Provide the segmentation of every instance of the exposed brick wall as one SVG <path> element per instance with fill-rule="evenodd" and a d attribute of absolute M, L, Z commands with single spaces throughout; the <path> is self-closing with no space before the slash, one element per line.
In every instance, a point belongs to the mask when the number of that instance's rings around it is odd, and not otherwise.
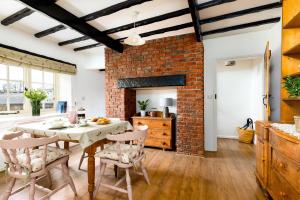
<path fill-rule="evenodd" d="M 110 49 L 106 48 L 105 52 L 106 66 L 106 108 L 107 116 L 114 117 L 119 117 L 128 120 L 136 111 L 136 95 L 135 91 L 127 89 L 117 89 L 117 80 L 121 78 L 128 78 L 182 74 L 186 74 L 187 78 L 186 86 L 177 87 L 177 135 L 176 139 L 177 147 L 177 152 L 182 153 L 196 155 L 203 155 L 204 151 L 204 88 L 203 43 L 197 43 L 193 34 L 184 35 L 164 38 L 148 41 L 145 45 L 136 47 L 126 47 L 122 54 L 116 52 Z"/>

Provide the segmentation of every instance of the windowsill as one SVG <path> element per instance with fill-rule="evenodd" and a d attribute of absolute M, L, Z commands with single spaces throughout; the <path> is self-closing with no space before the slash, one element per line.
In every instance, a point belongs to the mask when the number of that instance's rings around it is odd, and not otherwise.
<path fill-rule="evenodd" d="M 31 114 L 27 114 L 21 113 L 22 114 L 4 115 L 0 115 L 0 123 L 4 123 L 8 122 L 12 123 L 16 122 L 18 123 L 34 121 L 38 121 L 53 117 L 62 117 L 66 116 L 66 113 L 58 113 L 54 111 L 42 111 L 40 116 L 31 116 Z"/>

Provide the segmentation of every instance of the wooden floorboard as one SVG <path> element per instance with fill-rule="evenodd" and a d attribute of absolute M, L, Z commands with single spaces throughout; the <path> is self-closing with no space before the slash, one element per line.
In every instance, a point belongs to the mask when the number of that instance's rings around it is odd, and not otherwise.
<path fill-rule="evenodd" d="M 151 149 L 147 149 L 147 153 L 145 163 L 150 177 L 151 185 L 147 185 L 143 178 L 132 173 L 133 196 L 135 200 L 257 200 L 261 200 L 265 199 L 262 192 L 257 183 L 254 175 L 255 165 L 255 152 L 254 145 L 243 144 L 239 143 L 235 140 L 221 139 L 218 142 L 218 152 L 214 153 L 210 152 L 206 153 L 206 158 L 202 158 L 194 156 L 179 155 L 174 152 Z M 87 183 L 87 176 L 86 172 L 77 170 L 79 159 L 81 154 L 81 150 L 79 146 L 71 147 L 72 154 L 69 165 L 71 170 L 71 174 L 74 180 L 79 196 L 77 199 L 88 200 Z M 104 188 L 101 188 L 97 196 L 97 200 L 116 200 L 127 199 L 127 195 Z M 74 199 L 73 194 L 70 188 L 66 187 L 54 195 L 51 199 L 56 200 L 69 200 Z M 54 187 L 63 181 L 61 172 L 55 169 L 52 172 Z M 111 166 L 105 173 L 104 181 L 108 183 L 115 181 L 113 168 Z M 28 199 L 28 190 L 25 190 L 18 194 L 14 195 L 11 199 L 20 200 L 24 200 Z M 0 175 L 0 193 L 4 190 L 6 182 L 6 178 L 3 172 Z M 36 192 L 36 198 L 40 197 L 44 193 Z M 47 179 L 40 182 L 47 187 Z M 81 167 L 86 170 L 86 159 Z M 24 184 L 24 181 L 19 181 L 18 185 Z M 97 166 L 100 160 L 96 160 Z M 98 174 L 98 168 L 96 168 L 96 174 Z"/>

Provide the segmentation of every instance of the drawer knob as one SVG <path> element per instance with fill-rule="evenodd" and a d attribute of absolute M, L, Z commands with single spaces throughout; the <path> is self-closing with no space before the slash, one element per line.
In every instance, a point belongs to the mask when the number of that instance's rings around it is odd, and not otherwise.
<path fill-rule="evenodd" d="M 167 136 L 167 133 L 163 133 L 164 136 Z"/>
<path fill-rule="evenodd" d="M 166 142 L 161 143 L 164 145 L 166 145 Z"/>
<path fill-rule="evenodd" d="M 283 166 L 283 163 L 279 163 L 280 168 L 283 168 L 284 164 Z"/>
<path fill-rule="evenodd" d="M 163 126 L 167 126 L 167 124 L 163 123 Z"/>
<path fill-rule="evenodd" d="M 280 192 L 280 196 L 285 197 L 286 197 L 286 193 L 284 192 Z"/>

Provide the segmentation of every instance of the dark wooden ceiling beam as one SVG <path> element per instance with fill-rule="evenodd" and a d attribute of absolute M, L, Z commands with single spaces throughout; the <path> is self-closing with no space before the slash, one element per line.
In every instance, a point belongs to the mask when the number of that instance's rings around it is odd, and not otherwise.
<path fill-rule="evenodd" d="M 201 10 L 211 7 L 220 5 L 226 3 L 228 3 L 236 1 L 237 0 L 214 0 L 210 1 L 197 5 L 197 9 L 200 10 Z"/>
<path fill-rule="evenodd" d="M 83 19 L 85 21 L 89 21 L 94 20 L 101 17 L 112 14 L 121 10 L 132 7 L 133 6 L 141 4 L 145 2 L 151 1 L 153 0 L 128 0 L 123 2 L 122 2 L 106 8 L 102 10 L 98 11 L 95 12 L 82 17 L 80 18 Z"/>
<path fill-rule="evenodd" d="M 197 8 L 196 7 L 197 5 L 196 0 L 188 0 L 189 7 L 193 23 L 196 39 L 199 42 L 203 41 L 202 40 L 202 36 L 200 22 L 199 24 L 200 19 L 199 12 Z"/>
<path fill-rule="evenodd" d="M 187 14 L 189 14 L 189 8 L 184 8 L 186 9 L 183 9 L 168 13 L 154 17 L 139 21 L 138 20 L 135 24 L 135 27 L 143 26 L 146 25 L 172 18 L 181 16 Z M 126 30 L 128 30 L 134 27 L 134 24 L 132 23 L 124 25 L 123 25 L 119 27 L 114 28 L 104 31 L 104 33 L 109 34 L 110 34 Z"/>
<path fill-rule="evenodd" d="M 91 38 L 87 36 L 83 36 L 81 37 L 72 39 L 61 42 L 58 43 L 59 46 L 62 46 L 78 42 L 84 41 L 89 39 Z"/>
<path fill-rule="evenodd" d="M 174 31 L 180 30 L 186 28 L 192 27 L 193 25 L 193 24 L 191 21 L 190 23 L 186 23 L 178 25 L 165 28 L 159 29 L 152 31 L 140 34 L 141 37 L 146 37 L 150 36 L 164 33 Z"/>
<path fill-rule="evenodd" d="M 268 4 L 260 6 L 247 9 L 234 12 L 218 16 L 205 19 L 200 20 L 200 24 L 202 25 L 203 24 L 211 23 L 227 19 L 229 19 L 242 16 L 245 15 L 252 14 L 260 12 L 267 10 L 278 8 L 282 7 L 282 3 L 280 2 L 276 2 L 274 3 Z"/>
<path fill-rule="evenodd" d="M 76 52 L 77 51 L 80 51 L 88 49 L 98 47 L 103 45 L 100 43 L 96 43 L 94 44 L 89 45 L 76 48 L 72 49 Z"/>
<path fill-rule="evenodd" d="M 43 31 L 39 32 L 33 35 L 38 38 L 44 37 L 51 34 L 55 33 L 62 30 L 66 29 L 67 27 L 63 25 L 60 25 L 53 27 Z"/>
<path fill-rule="evenodd" d="M 15 22 L 16 22 L 27 16 L 31 15 L 31 14 L 35 11 L 29 8 L 25 8 L 17 12 L 2 20 L 1 23 L 2 25 L 7 26 L 14 23 Z"/>
<path fill-rule="evenodd" d="M 119 52 L 123 52 L 123 45 L 119 42 L 106 35 L 106 34 L 100 31 L 92 26 L 88 24 L 83 20 L 74 15 L 63 8 L 56 4 L 55 5 L 55 0 L 19 0 L 31 7 L 44 13 L 62 23 L 65 24 L 70 27 L 82 34 L 88 36 L 93 39 L 100 43 L 102 43 L 108 47 L 115 50 Z"/>
<path fill-rule="evenodd" d="M 184 8 L 186 9 L 183 9 L 168 13 L 154 17 L 139 21 L 135 23 L 136 28 L 137 27 L 146 25 L 158 22 L 172 18 L 178 17 L 184 15 L 189 14 L 190 12 L 189 8 Z M 134 27 L 134 24 L 132 23 L 124 25 L 111 29 L 104 31 L 105 33 L 110 34 L 117 32 L 128 30 Z M 221 3 L 221 1 L 218 0 L 218 1 L 213 0 L 208 2 L 199 4 L 197 5 L 197 9 L 200 10 L 211 7 L 216 5 L 220 5 Z M 236 0 L 223 0 L 222 2 L 225 3 L 231 2 Z"/>
<path fill-rule="evenodd" d="M 164 14 L 154 17 L 139 21 L 136 22 L 135 25 L 137 27 L 146 25 L 158 22 L 172 18 L 178 17 L 187 14 L 189 14 L 189 8 L 185 8 L 185 9 L 178 10 L 176 11 Z M 133 23 L 129 23 L 129 24 L 124 25 L 114 28 L 104 31 L 103 32 L 103 33 L 108 34 L 110 34 L 123 31 L 128 30 L 134 27 L 134 25 Z M 208 2 L 199 4 L 197 5 L 197 9 L 201 10 L 202 9 L 211 7 L 216 5 L 220 5 L 221 3 L 219 0 L 217 2 L 214 0 Z M 73 42 L 71 41 L 66 44 L 69 44 L 74 43 L 83 40 L 74 40 Z M 228 2 L 229 0 L 227 0 L 222 3 L 229 3 Z M 60 43 L 64 43 L 68 41 L 64 41 Z M 230 0 L 231 1 L 229 2 L 233 1 L 235 0 Z"/>
<path fill-rule="evenodd" d="M 280 17 L 275 17 L 277 18 L 272 18 L 264 20 L 257 21 L 244 24 L 237 25 L 214 30 L 203 32 L 202 35 L 205 36 L 214 34 L 227 32 L 237 30 L 248 28 L 264 25 L 274 23 L 276 23 L 280 21 Z"/>
<path fill-rule="evenodd" d="M 280 22 L 280 17 L 276 17 L 278 18 L 273 18 L 259 21 L 243 24 L 234 26 L 217 29 L 205 32 L 202 32 L 202 36 L 205 36 L 213 34 L 227 32 L 242 29 L 254 27 L 268 24 Z M 156 30 L 140 34 L 141 37 L 146 37 L 154 35 L 172 31 L 180 30 L 186 28 L 193 27 L 193 23 L 191 22 L 189 23 L 187 23 L 179 25 L 161 29 Z M 74 51 L 79 51 L 97 47 L 102 46 L 100 43 L 96 43 L 96 44 L 89 45 L 81 47 L 74 49 Z M 124 40 L 126 38 L 119 38 L 121 39 L 117 39 L 120 41 Z"/>

